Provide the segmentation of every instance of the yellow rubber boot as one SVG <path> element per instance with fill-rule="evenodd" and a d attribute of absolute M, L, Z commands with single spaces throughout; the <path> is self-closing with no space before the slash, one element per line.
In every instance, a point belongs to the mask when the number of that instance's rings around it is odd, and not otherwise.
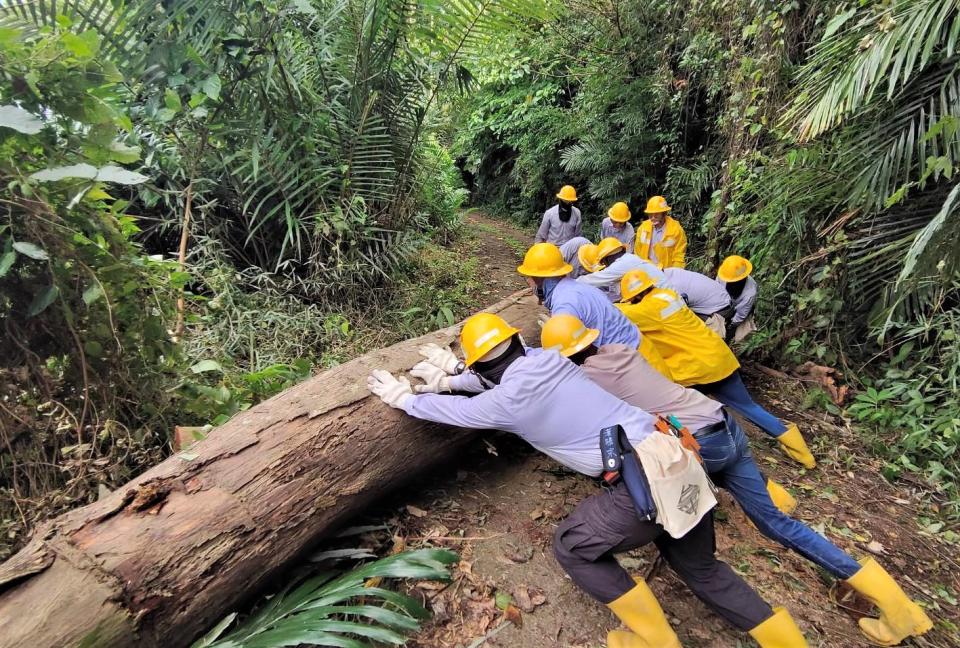
<path fill-rule="evenodd" d="M 872 557 L 861 561 L 861 569 L 847 580 L 848 584 L 873 603 L 880 611 L 879 619 L 863 618 L 859 621 L 860 629 L 872 642 L 884 646 L 896 646 L 907 637 L 920 635 L 932 629 L 933 625 L 932 621 L 919 605 L 912 601 L 889 574 Z"/>
<path fill-rule="evenodd" d="M 784 452 L 793 459 L 808 469 L 812 469 L 816 466 L 816 462 L 800 432 L 796 424 L 789 423 L 785 432 L 777 438 Z"/>
<path fill-rule="evenodd" d="M 682 648 L 678 638 L 666 618 L 655 596 L 644 581 L 640 580 L 635 587 L 608 605 L 609 609 L 633 632 L 611 631 L 608 635 L 607 648 Z"/>
<path fill-rule="evenodd" d="M 786 515 L 791 515 L 797 507 L 797 500 L 782 486 L 768 477 L 766 486 L 769 495 L 777 508 Z"/>
<path fill-rule="evenodd" d="M 782 607 L 775 607 L 773 615 L 748 632 L 762 648 L 807 648 L 808 644 L 799 628 L 787 610 Z"/>

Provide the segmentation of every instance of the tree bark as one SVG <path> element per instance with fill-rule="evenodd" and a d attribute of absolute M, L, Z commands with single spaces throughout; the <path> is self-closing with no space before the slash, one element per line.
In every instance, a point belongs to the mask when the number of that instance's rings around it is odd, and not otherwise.
<path fill-rule="evenodd" d="M 254 594 L 272 577 L 365 507 L 438 464 L 452 459 L 473 433 L 419 421 L 381 403 L 366 390 L 366 377 L 374 367 L 398 373 L 418 362 L 417 345 L 427 342 L 453 343 L 460 326 L 456 326 L 370 353 L 316 376 L 234 417 L 186 452 L 174 455 L 102 500 L 60 516 L 36 531 L 29 544 L 0 567 L 0 647 L 58 648 L 68 646 L 184 646 Z M 538 337 L 536 300 L 525 290 L 489 308 L 523 330 L 529 340 Z"/>

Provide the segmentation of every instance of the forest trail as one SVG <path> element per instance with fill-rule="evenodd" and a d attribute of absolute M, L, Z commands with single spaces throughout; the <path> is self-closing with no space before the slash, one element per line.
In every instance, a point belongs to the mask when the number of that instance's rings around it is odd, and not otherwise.
<path fill-rule="evenodd" d="M 592 480 L 568 471 L 511 436 L 486 434 L 456 464 L 426 479 L 395 501 L 398 506 L 369 522 L 385 524 L 390 532 L 369 533 L 363 543 L 382 551 L 438 545 L 458 551 L 462 557 L 451 584 L 420 583 L 412 589 L 435 614 L 410 645 L 422 648 L 500 646 L 515 648 L 603 647 L 607 631 L 618 626 L 614 616 L 575 587 L 554 561 L 551 545 L 556 526 L 578 502 L 599 488 Z M 809 472 L 786 459 L 762 433 L 748 425 L 754 452 L 762 468 L 792 491 L 799 501 L 797 516 L 858 557 L 874 552 L 910 595 L 923 602 L 938 625 L 935 630 L 907 645 L 942 648 L 959 646 L 960 609 L 943 588 L 960 589 L 960 565 L 956 549 L 923 531 L 917 521 L 922 507 L 916 493 L 905 486 L 891 486 L 880 474 L 881 463 L 867 455 L 853 430 L 834 417 L 802 408 L 804 389 L 798 381 L 777 381 L 748 367 L 744 374 L 759 400 L 779 414 L 798 422 L 818 460 L 818 468 Z M 811 563 L 761 536 L 725 492 L 717 516 L 718 553 L 775 605 L 786 605 L 797 619 L 813 647 L 856 648 L 868 646 L 857 629 L 855 618 L 869 607 L 829 588 L 832 579 Z M 734 631 L 691 595 L 667 566 L 657 563 L 653 547 L 620 556 L 624 565 L 634 573 L 647 576 L 685 647 L 722 648 L 753 645 L 748 636 Z M 524 285 L 515 268 L 533 233 L 474 211 L 468 214 L 460 246 L 479 256 L 490 303 Z M 505 615 L 495 603 L 505 606 L 507 593 L 520 611 L 522 628 L 502 622 Z"/>

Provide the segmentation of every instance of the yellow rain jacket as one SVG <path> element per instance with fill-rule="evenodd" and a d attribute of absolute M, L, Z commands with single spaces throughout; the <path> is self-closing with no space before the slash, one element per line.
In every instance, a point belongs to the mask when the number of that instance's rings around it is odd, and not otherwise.
<path fill-rule="evenodd" d="M 656 258 L 655 263 L 663 269 L 671 267 L 684 268 L 687 243 L 685 232 L 677 220 L 668 215 L 665 219 L 662 239 L 653 246 L 654 254 Z M 653 224 L 648 218 L 639 225 L 635 241 L 635 254 L 648 262 L 654 262 L 650 254 L 650 247 L 653 236 Z"/>
<path fill-rule="evenodd" d="M 651 366 L 667 379 L 673 381 L 672 373 L 664 358 L 660 353 L 655 344 L 645 335 L 641 334 L 641 339 L 638 351 Z"/>
<path fill-rule="evenodd" d="M 739 363 L 722 338 L 708 328 L 685 304 L 682 298 L 673 289 L 655 288 L 638 304 L 616 304 L 619 309 L 640 329 L 643 339 L 652 342 L 669 368 L 672 380 L 683 386 L 699 385 L 716 382 L 729 376 L 739 368 Z"/>

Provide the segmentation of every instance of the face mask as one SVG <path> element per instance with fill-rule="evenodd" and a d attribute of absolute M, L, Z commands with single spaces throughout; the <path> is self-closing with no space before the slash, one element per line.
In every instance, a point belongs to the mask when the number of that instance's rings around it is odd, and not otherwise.
<path fill-rule="evenodd" d="M 524 355 L 524 346 L 518 334 L 512 338 L 511 343 L 507 351 L 497 358 L 488 362 L 477 361 L 472 368 L 487 388 L 491 388 L 496 385 L 499 385 L 502 377 L 514 360 Z"/>
<path fill-rule="evenodd" d="M 559 202 L 558 213 L 559 217 L 562 222 L 568 222 L 572 215 L 572 207 L 569 203 Z"/>
<path fill-rule="evenodd" d="M 545 288 L 543 284 L 536 287 L 535 292 L 539 304 L 543 304 L 546 297 L 546 293 Z"/>
<path fill-rule="evenodd" d="M 729 295 L 734 299 L 739 298 L 743 291 L 745 286 L 746 280 L 745 279 L 735 282 L 728 282 L 726 285 L 726 290 Z"/>

